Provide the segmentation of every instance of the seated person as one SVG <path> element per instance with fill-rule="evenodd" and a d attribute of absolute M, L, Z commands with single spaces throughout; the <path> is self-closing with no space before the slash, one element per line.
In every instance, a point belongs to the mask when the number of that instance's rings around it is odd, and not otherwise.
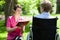
<path fill-rule="evenodd" d="M 40 4 L 40 6 L 41 14 L 37 15 L 33 17 L 32 29 L 33 35 L 33 40 L 55 40 L 56 30 L 56 28 L 57 24 L 56 26 L 57 22 L 56 24 L 57 20 L 53 19 L 56 18 L 52 16 L 51 17 L 50 12 L 52 8 L 52 4 L 49 2 L 44 2 Z M 50 20 L 51 19 L 53 20 Z"/>

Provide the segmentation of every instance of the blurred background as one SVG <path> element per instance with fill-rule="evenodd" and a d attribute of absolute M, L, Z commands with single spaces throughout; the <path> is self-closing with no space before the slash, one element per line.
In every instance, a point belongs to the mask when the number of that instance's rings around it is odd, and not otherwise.
<path fill-rule="evenodd" d="M 45 1 L 43 0 L 0 0 L 0 40 L 6 40 L 7 36 L 6 25 L 5 26 L 7 18 L 7 17 L 12 15 L 12 12 L 14 5 L 18 4 L 22 6 L 22 12 L 23 10 L 22 15 L 25 16 L 26 16 L 32 19 L 33 16 L 34 15 L 36 15 L 40 13 L 40 7 L 39 7 L 41 2 Z M 53 7 L 51 11 L 51 15 L 59 17 L 58 18 L 57 27 L 60 28 L 60 0 L 50 0 L 53 6 Z M 26 37 L 29 31 L 30 31 L 29 26 L 31 23 L 32 25 L 32 20 L 27 24 L 29 25 L 26 25 L 26 29 L 24 33 L 24 40 L 26 40 Z M 60 34 L 60 29 L 59 30 L 58 28 L 57 33 Z M 60 39 L 59 38 L 59 40 L 60 40 Z"/>

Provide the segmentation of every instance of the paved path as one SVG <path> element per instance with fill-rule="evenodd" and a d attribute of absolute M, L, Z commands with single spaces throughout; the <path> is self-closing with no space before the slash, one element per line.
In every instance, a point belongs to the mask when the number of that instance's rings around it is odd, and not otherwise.
<path fill-rule="evenodd" d="M 0 20 L 5 20 L 5 15 L 0 15 Z"/>

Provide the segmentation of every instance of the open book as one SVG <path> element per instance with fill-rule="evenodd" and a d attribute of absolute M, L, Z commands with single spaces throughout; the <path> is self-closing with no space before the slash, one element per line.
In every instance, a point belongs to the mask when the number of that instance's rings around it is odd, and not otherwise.
<path fill-rule="evenodd" d="M 22 24 L 26 26 L 29 22 L 29 21 L 31 21 L 26 18 L 20 17 L 18 21 L 18 24 L 15 26 L 20 26 Z"/>
<path fill-rule="evenodd" d="M 29 21 L 25 21 L 21 22 L 18 22 L 16 26 L 20 26 L 22 24 L 26 26 L 27 25 Z"/>

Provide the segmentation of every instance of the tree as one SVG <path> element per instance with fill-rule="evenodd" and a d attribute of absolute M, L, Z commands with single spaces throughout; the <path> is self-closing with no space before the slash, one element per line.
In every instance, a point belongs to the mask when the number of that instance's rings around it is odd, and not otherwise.
<path fill-rule="evenodd" d="M 23 13 L 25 15 L 36 14 L 37 14 L 39 9 L 40 9 L 39 6 L 40 5 L 40 1 L 43 1 L 41 0 L 23 0 L 25 1 L 21 0 L 18 0 L 18 5 L 19 3 L 22 7 Z"/>
<path fill-rule="evenodd" d="M 17 0 L 5 0 L 6 4 L 5 2 L 5 24 L 8 17 L 9 16 L 13 15 L 12 14 L 13 7 L 17 4 Z"/>
<path fill-rule="evenodd" d="M 57 0 L 56 5 L 57 3 L 57 6 L 56 13 L 60 13 L 60 0 Z"/>

